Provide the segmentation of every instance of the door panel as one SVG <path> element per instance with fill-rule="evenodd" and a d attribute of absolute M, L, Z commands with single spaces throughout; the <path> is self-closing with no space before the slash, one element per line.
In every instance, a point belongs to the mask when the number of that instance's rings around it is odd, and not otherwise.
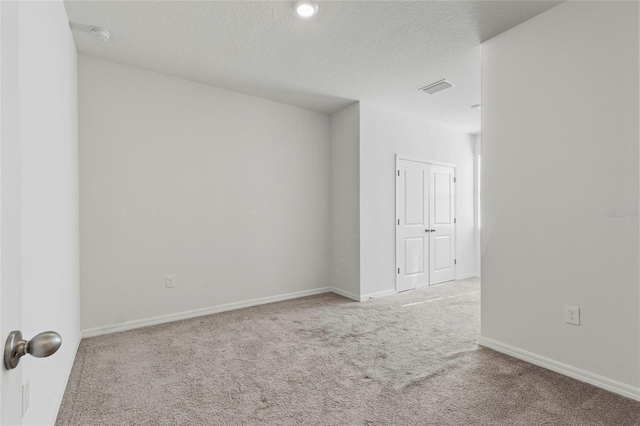
<path fill-rule="evenodd" d="M 425 189 L 424 180 L 424 171 L 422 170 L 408 168 L 404 170 L 405 176 L 404 180 L 405 184 L 404 192 L 405 192 L 404 200 L 405 220 L 405 225 L 418 225 L 422 226 L 425 222 L 424 211 L 424 193 Z"/>
<path fill-rule="evenodd" d="M 433 176 L 434 184 L 433 184 L 435 196 L 433 202 L 434 208 L 434 212 L 432 224 L 449 224 L 452 217 L 452 210 L 450 194 L 453 192 L 451 187 L 453 182 L 448 173 L 434 173 Z"/>
<path fill-rule="evenodd" d="M 446 269 L 451 268 L 451 238 L 448 236 L 433 236 L 433 253 L 434 263 L 433 267 L 434 271 L 441 271 Z"/>
<path fill-rule="evenodd" d="M 405 275 L 412 275 L 419 274 L 425 272 L 424 268 L 425 252 L 425 238 L 419 237 L 414 238 L 409 238 L 405 239 Z"/>
<path fill-rule="evenodd" d="M 399 160 L 398 164 L 396 192 L 397 196 L 396 205 L 397 210 L 396 229 L 396 239 L 397 291 L 404 291 L 429 284 L 428 271 L 428 221 L 428 199 L 426 195 L 428 190 L 428 165 L 417 162 Z"/>
<path fill-rule="evenodd" d="M 429 263 L 430 267 L 429 280 L 430 284 L 435 284 L 455 279 L 455 187 L 454 183 L 455 171 L 453 167 L 429 165 L 429 174 L 430 188 L 429 186 L 430 224 L 431 233 L 429 250 L 430 256 Z"/>

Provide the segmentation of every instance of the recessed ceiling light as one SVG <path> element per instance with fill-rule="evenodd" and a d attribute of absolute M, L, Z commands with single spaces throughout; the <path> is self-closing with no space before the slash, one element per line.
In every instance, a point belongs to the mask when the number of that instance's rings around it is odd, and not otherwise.
<path fill-rule="evenodd" d="M 310 1 L 300 1 L 295 3 L 294 8 L 298 15 L 304 18 L 309 18 L 313 16 L 317 13 L 318 9 L 318 5 L 314 2 Z"/>
<path fill-rule="evenodd" d="M 481 109 L 481 104 L 474 104 L 476 105 L 472 105 L 471 108 L 472 109 Z"/>
<path fill-rule="evenodd" d="M 103 42 L 108 42 L 110 38 L 110 32 L 105 29 L 98 27 L 93 27 L 89 30 L 89 34 L 96 38 L 97 39 Z"/>

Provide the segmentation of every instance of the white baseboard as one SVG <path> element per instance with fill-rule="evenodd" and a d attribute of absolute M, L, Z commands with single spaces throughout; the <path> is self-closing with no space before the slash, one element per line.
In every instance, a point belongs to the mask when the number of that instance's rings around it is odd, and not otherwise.
<path fill-rule="evenodd" d="M 397 292 L 394 288 L 393 290 L 389 290 L 378 292 L 362 295 L 361 295 L 359 299 L 361 302 L 366 301 L 371 299 L 375 299 L 388 296 L 397 294 Z"/>
<path fill-rule="evenodd" d="M 330 291 L 337 294 L 350 299 L 360 302 L 360 296 L 356 295 L 352 293 L 332 286 Z"/>
<path fill-rule="evenodd" d="M 480 337 L 479 342 L 481 346 L 486 347 L 533 364 L 595 386 L 621 395 L 632 399 L 640 401 L 640 387 L 636 387 L 593 373 L 525 350 L 484 337 Z"/>
<path fill-rule="evenodd" d="M 270 303 L 330 292 L 333 290 L 330 286 L 320 288 L 254 299 L 187 311 L 144 319 L 125 322 L 116 324 L 90 328 L 82 331 L 83 338 L 124 331 L 154 325 L 186 319 L 249 307 Z"/>
<path fill-rule="evenodd" d="M 66 378 L 64 384 L 58 394 L 56 398 L 56 402 L 55 406 L 56 408 L 55 412 L 50 420 L 48 424 L 55 425 L 57 418 L 61 405 L 71 373 L 77 354 L 81 340 L 81 336 L 78 337 L 73 345 L 73 356 L 70 361 L 66 369 Z"/>
<path fill-rule="evenodd" d="M 479 276 L 479 274 L 475 273 L 467 273 L 469 274 L 465 274 L 457 275 L 455 279 L 456 280 L 461 280 L 473 278 L 478 278 Z"/>

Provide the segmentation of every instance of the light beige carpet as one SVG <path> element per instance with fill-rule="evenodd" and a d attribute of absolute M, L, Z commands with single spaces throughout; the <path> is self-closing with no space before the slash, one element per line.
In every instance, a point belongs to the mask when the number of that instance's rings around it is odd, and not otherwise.
<path fill-rule="evenodd" d="M 639 403 L 478 346 L 479 326 L 479 280 L 465 280 L 359 304 L 333 294 L 314 296 L 87 339 L 82 341 L 56 424 L 60 425 L 510 425 L 640 425 Z"/>

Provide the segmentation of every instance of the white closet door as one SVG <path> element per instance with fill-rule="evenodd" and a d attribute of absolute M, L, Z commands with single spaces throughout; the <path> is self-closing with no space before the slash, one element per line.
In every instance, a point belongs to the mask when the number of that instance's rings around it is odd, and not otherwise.
<path fill-rule="evenodd" d="M 397 283 L 397 291 L 404 291 L 429 284 L 428 261 L 429 234 L 428 229 L 428 164 L 403 160 L 399 160 L 397 175 L 397 199 L 396 240 L 397 272 L 398 276 Z"/>
<path fill-rule="evenodd" d="M 430 245 L 429 249 L 430 257 L 430 274 L 429 284 L 435 284 L 455 279 L 455 188 L 454 180 L 456 170 L 451 167 L 429 165 L 429 195 Z"/>

